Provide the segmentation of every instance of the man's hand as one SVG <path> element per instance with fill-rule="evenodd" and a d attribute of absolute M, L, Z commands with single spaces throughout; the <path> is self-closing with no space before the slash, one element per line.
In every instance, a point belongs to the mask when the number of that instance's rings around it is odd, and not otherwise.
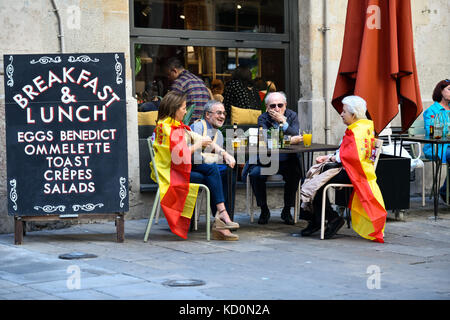
<path fill-rule="evenodd" d="M 269 110 L 268 113 L 270 117 L 278 123 L 284 123 L 286 121 L 286 117 L 282 114 L 278 112 L 273 110 Z"/>
<path fill-rule="evenodd" d="M 290 142 L 290 144 L 298 144 L 303 141 L 303 139 L 302 135 L 295 135 L 297 136 L 292 136 Z"/>
<path fill-rule="evenodd" d="M 236 161 L 233 156 L 225 152 L 223 155 L 225 161 L 227 165 L 231 167 L 231 168 L 235 168 L 234 167 L 236 163 Z"/>

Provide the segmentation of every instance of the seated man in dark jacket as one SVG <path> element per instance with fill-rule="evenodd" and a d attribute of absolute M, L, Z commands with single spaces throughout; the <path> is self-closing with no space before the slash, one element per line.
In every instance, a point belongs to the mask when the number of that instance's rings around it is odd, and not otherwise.
<path fill-rule="evenodd" d="M 267 95 L 265 100 L 268 111 L 260 115 L 258 119 L 258 126 L 264 129 L 279 128 L 283 130 L 284 135 L 299 136 L 299 123 L 297 113 L 286 108 L 287 102 L 285 94 L 281 92 L 272 92 Z M 299 162 L 296 154 L 279 154 L 279 167 L 277 173 L 282 175 L 285 182 L 284 191 L 284 207 L 281 214 L 282 221 L 293 226 L 294 222 L 289 209 L 294 206 L 295 200 L 295 195 L 297 191 L 300 178 Z M 258 161 L 258 164 L 247 164 L 243 174 L 243 181 L 249 173 L 251 185 L 257 201 L 257 205 L 261 208 L 261 212 L 258 222 L 260 224 L 267 224 L 270 217 L 270 212 L 267 205 L 266 184 L 267 176 L 261 173 L 262 166 Z"/>

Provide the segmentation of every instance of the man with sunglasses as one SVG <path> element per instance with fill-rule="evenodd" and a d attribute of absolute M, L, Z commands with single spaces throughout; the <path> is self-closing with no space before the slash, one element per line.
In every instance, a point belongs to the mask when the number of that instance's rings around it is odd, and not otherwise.
<path fill-rule="evenodd" d="M 296 112 L 286 108 L 287 103 L 286 95 L 282 92 L 271 92 L 266 96 L 265 101 L 267 107 L 267 111 L 259 116 L 258 121 L 258 126 L 264 129 L 279 128 L 283 131 L 284 135 L 299 136 L 299 120 Z M 285 182 L 284 191 L 284 207 L 281 214 L 281 217 L 285 224 L 293 225 L 294 221 L 290 212 L 295 203 L 295 196 L 298 186 L 300 178 L 299 162 L 296 154 L 279 154 L 279 167 L 277 173 L 282 175 Z M 261 208 L 261 213 L 259 217 L 258 224 L 267 224 L 270 218 L 270 211 L 267 205 L 266 185 L 267 175 L 261 175 L 261 164 L 247 164 L 243 171 L 243 182 L 249 173 L 251 185 L 257 201 L 257 205 Z"/>

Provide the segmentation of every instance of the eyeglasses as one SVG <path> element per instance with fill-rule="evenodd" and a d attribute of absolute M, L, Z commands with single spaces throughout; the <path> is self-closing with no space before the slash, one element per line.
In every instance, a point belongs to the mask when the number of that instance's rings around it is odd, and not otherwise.
<path fill-rule="evenodd" d="M 284 107 L 284 104 L 280 104 L 282 103 L 278 104 L 270 104 L 269 107 L 273 109 L 277 107 L 281 109 L 282 108 Z"/>
<path fill-rule="evenodd" d="M 208 112 L 213 113 L 219 116 L 223 115 L 224 116 L 226 117 L 227 116 L 227 112 L 225 111 L 216 111 L 214 112 L 210 111 Z"/>

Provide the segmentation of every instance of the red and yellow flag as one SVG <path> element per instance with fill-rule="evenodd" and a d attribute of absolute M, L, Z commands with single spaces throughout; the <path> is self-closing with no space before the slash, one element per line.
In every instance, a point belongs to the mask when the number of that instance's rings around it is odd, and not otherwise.
<path fill-rule="evenodd" d="M 155 159 L 159 180 L 160 200 L 161 206 L 172 232 L 181 237 L 186 239 L 198 192 L 198 185 L 189 183 L 190 179 L 191 165 L 191 154 L 184 137 L 185 135 L 185 130 L 190 130 L 189 127 L 180 122 L 169 117 L 161 121 L 158 121 L 155 131 L 155 139 L 153 145 L 155 153 Z M 151 178 L 156 181 L 155 175 L 151 166 L 152 171 Z"/>
<path fill-rule="evenodd" d="M 387 213 L 385 209 L 383 198 L 376 180 L 376 176 L 373 163 L 375 152 L 374 128 L 372 120 L 361 119 L 348 126 L 340 147 L 340 157 L 343 165 L 354 187 L 354 190 L 349 205 L 351 212 L 353 229 L 364 238 L 378 242 L 384 243 L 383 237 Z"/>

